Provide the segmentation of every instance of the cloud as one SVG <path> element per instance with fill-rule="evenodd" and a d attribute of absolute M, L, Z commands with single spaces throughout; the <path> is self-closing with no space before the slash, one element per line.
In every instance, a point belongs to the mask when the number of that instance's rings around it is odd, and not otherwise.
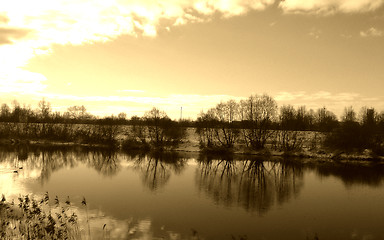
<path fill-rule="evenodd" d="M 384 36 L 384 32 L 373 27 L 369 28 L 369 29 L 365 31 L 361 31 L 360 34 L 361 37 L 379 37 Z"/>
<path fill-rule="evenodd" d="M 7 13 L 7 17 L 0 18 L 11 27 L 24 27 L 35 31 L 35 35 L 30 37 L 32 47 L 50 46 L 52 44 L 81 44 L 99 41 L 110 41 L 123 34 L 151 36 L 156 36 L 158 27 L 165 22 L 161 20 L 168 20 L 168 26 L 162 27 L 169 27 L 175 24 L 183 24 L 200 19 L 198 15 L 211 15 L 217 12 L 222 14 L 227 17 L 240 15 L 245 13 L 252 9 L 257 10 L 263 10 L 269 5 L 273 4 L 274 0 L 252 0 L 248 1 L 236 0 L 221 0 L 217 1 L 207 0 L 197 0 L 193 1 L 185 0 L 178 1 L 172 0 L 159 1 L 151 0 L 116 0 L 112 1 L 92 0 L 67 1 L 63 0 L 52 1 L 38 0 L 32 2 L 25 0 L 22 5 L 18 0 L 1 7 Z"/>
<path fill-rule="evenodd" d="M 225 17 L 229 17 L 243 14 L 247 12 L 251 9 L 256 10 L 264 10 L 268 6 L 274 3 L 274 0 L 254 0 L 249 1 L 235 0 L 230 1 L 220 0 L 218 1 L 208 0 L 199 1 L 195 1 L 192 8 L 199 12 L 203 14 L 208 15 L 212 14 L 216 12 L 222 12 Z"/>
<path fill-rule="evenodd" d="M 332 94 L 331 92 L 325 91 L 320 91 L 313 93 L 306 93 L 305 91 L 301 91 L 299 92 L 281 92 L 275 95 L 275 99 L 278 101 L 298 101 L 296 100 L 303 101 L 355 101 L 356 99 L 360 99 L 360 95 L 357 93 L 342 93 Z"/>
<path fill-rule="evenodd" d="M 121 93 L 127 92 L 130 93 L 142 93 L 146 92 L 144 90 L 130 89 L 125 89 L 121 90 L 116 90 L 116 92 Z"/>
<path fill-rule="evenodd" d="M 322 31 L 318 29 L 314 28 L 312 28 L 308 34 L 309 36 L 315 39 L 319 39 L 322 33 Z"/>
<path fill-rule="evenodd" d="M 153 0 L 57 0 L 53 1 L 41 0 L 30 1 L 26 0 L 0 2 L 0 66 L 6 66 L 0 70 L 0 74 L 4 71 L 18 72 L 23 71 L 26 76 L 29 72 L 21 68 L 27 64 L 29 59 L 39 55 L 52 53 L 52 46 L 57 44 L 64 45 L 78 45 L 111 41 L 122 35 L 155 37 L 160 29 L 166 29 L 171 30 L 173 26 L 199 21 L 208 21 L 214 13 L 219 13 L 225 17 L 229 17 L 244 14 L 251 10 L 263 10 L 276 0 L 216 0 L 165 0 L 161 1 Z"/>
<path fill-rule="evenodd" d="M 17 69 L 13 71 L 4 71 L 0 66 L 0 93 L 14 93 L 31 94 L 35 94 L 44 90 L 47 86 L 42 82 L 46 81 L 46 77 L 41 74 L 27 71 L 21 69 Z"/>
<path fill-rule="evenodd" d="M 280 2 L 279 7 L 283 9 L 285 12 L 292 13 L 300 13 L 323 14 L 332 14 L 338 12 L 347 13 L 364 12 L 373 11 L 381 7 L 384 3 L 382 0 L 304 0 L 285 0 Z"/>
<path fill-rule="evenodd" d="M 5 44 L 12 44 L 13 41 L 21 39 L 27 36 L 30 31 L 31 30 L 12 28 L 4 28 L 0 27 L 0 45 Z"/>
<path fill-rule="evenodd" d="M 280 92 L 274 96 L 275 100 L 278 101 L 289 101 L 297 99 L 303 97 L 305 94 L 305 92 L 303 91 L 294 93 L 288 92 Z"/>
<path fill-rule="evenodd" d="M 0 24 L 3 24 L 1 23 L 6 24 L 10 21 L 9 20 L 8 17 L 5 15 L 0 14 Z"/>

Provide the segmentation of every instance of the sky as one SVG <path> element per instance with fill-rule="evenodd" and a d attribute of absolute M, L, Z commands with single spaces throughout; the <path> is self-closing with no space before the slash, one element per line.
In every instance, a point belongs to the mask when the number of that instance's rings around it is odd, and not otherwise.
<path fill-rule="evenodd" d="M 54 111 L 64 112 L 69 106 L 84 105 L 90 113 L 101 116 L 125 112 L 128 117 L 135 115 L 140 116 L 153 107 L 166 111 L 171 118 L 178 119 L 182 111 L 183 118 L 196 118 L 201 111 L 205 111 L 222 101 L 243 99 L 253 94 L 267 94 L 275 98 L 279 106 L 290 104 L 295 106 L 306 105 L 308 109 L 326 107 L 338 115 L 342 114 L 344 107 L 353 106 L 357 111 L 361 106 L 374 107 L 379 111 L 384 111 L 384 66 L 384 0 L 180 0 L 155 1 L 151 0 L 34 0 L 15 0 L 0 2 L 0 103 L 10 104 L 14 100 L 37 109 L 37 103 L 44 98 L 51 103 Z"/>

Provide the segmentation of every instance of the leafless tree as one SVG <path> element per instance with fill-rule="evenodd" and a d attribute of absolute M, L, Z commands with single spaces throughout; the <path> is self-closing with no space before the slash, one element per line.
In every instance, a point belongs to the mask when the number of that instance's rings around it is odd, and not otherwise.
<path fill-rule="evenodd" d="M 300 150 L 303 144 L 304 138 L 299 130 L 301 129 L 302 119 L 302 111 L 295 110 L 293 106 L 289 105 L 285 105 L 280 108 L 280 119 L 279 124 L 280 128 L 277 133 L 278 141 L 278 145 L 280 150 L 287 151 L 291 151 Z"/>
<path fill-rule="evenodd" d="M 344 108 L 344 112 L 341 118 L 343 122 L 356 122 L 357 120 L 356 112 L 354 110 L 352 106 L 349 106 Z"/>
<path fill-rule="evenodd" d="M 45 120 L 49 118 L 51 114 L 51 104 L 48 102 L 43 98 L 38 104 L 38 115 L 42 118 L 40 119 Z"/>
<path fill-rule="evenodd" d="M 83 104 L 82 106 L 74 106 L 68 107 L 66 113 L 65 111 L 64 116 L 70 119 L 75 119 L 79 120 L 80 119 L 85 119 L 90 117 L 90 116 L 87 112 L 87 111 Z"/>
<path fill-rule="evenodd" d="M 244 139 L 247 145 L 255 149 L 260 149 L 264 147 L 268 139 L 272 136 L 273 132 L 271 129 L 272 122 L 276 120 L 277 114 L 277 103 L 271 96 L 265 95 L 251 95 L 248 99 L 240 101 L 240 106 L 239 115 L 241 119 L 242 125 L 242 131 Z"/>
<path fill-rule="evenodd" d="M 215 107 L 210 109 L 205 113 L 201 113 L 197 121 L 197 133 L 199 134 L 201 147 L 216 148 L 221 148 L 223 147 L 228 149 L 233 147 L 239 135 L 239 129 L 234 125 L 234 121 L 238 119 L 238 104 L 233 100 L 228 100 L 230 101 L 218 103 Z"/>

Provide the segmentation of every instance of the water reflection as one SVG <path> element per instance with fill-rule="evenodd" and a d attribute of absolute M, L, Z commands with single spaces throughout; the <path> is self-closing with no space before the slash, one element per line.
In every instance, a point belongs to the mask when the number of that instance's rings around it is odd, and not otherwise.
<path fill-rule="evenodd" d="M 92 237 L 103 236 L 107 238 L 140 239 L 184 239 L 195 236 L 191 228 L 196 229 L 203 236 L 213 236 L 206 239 L 230 239 L 217 236 L 217 232 L 223 234 L 249 234 L 251 240 L 264 235 L 272 235 L 271 239 L 282 239 L 274 236 L 275 229 L 271 230 L 267 226 L 284 226 L 291 235 L 299 225 L 311 232 L 317 231 L 319 227 L 326 229 L 333 225 L 337 229 L 345 229 L 339 222 L 349 224 L 350 219 L 365 219 L 370 218 L 372 223 L 379 223 L 383 213 L 375 214 L 370 213 L 379 211 L 383 196 L 376 187 L 383 185 L 384 175 L 384 166 L 379 164 L 356 165 L 351 163 L 316 163 L 310 159 L 303 161 L 290 161 L 283 159 L 268 159 L 227 156 L 194 156 L 171 153 L 128 153 L 106 151 L 102 149 L 67 148 L 46 148 L 19 145 L 0 150 L 0 189 L 7 197 L 49 191 L 60 196 L 60 201 L 65 201 L 67 194 L 73 196 L 82 219 L 86 219 L 89 212 Z M 340 182 L 349 187 L 359 186 L 353 191 L 355 198 L 351 198 L 343 192 L 344 188 Z M 283 204 L 278 213 L 271 214 L 259 222 L 258 214 L 263 216 L 273 208 Z M 371 233 L 382 233 L 365 226 L 357 229 L 355 234 Z M 89 200 L 88 213 L 80 203 L 83 195 Z M 293 212 L 303 217 L 291 222 L 286 218 Z M 364 196 L 360 195 L 360 185 L 366 185 Z M 295 199 L 294 204 L 286 204 L 300 195 L 300 199 Z M 332 181 L 319 181 L 322 176 Z M 212 207 L 212 202 L 225 208 L 219 207 Z M 200 191 L 201 195 L 196 194 L 196 186 Z M 339 207 L 344 210 L 334 214 Z M 335 204 L 328 204 L 331 200 L 335 199 Z M 142 191 L 143 186 L 150 191 Z M 305 178 L 307 188 L 303 187 Z M 368 205 L 375 206 L 373 211 Z M 321 237 L 327 232 L 323 230 Z M 57 172 L 62 169 L 66 171 Z"/>
<path fill-rule="evenodd" d="M 185 167 L 187 159 L 182 158 L 176 153 L 151 153 L 144 155 L 139 155 L 134 162 L 135 162 L 135 167 L 141 172 L 143 184 L 147 187 L 152 191 L 155 191 L 162 187 L 164 187 L 169 180 L 172 173 L 176 174 L 180 174 Z"/>
<path fill-rule="evenodd" d="M 199 171 L 198 181 L 200 188 L 212 193 L 215 202 L 231 205 L 234 197 L 232 193 L 236 190 L 240 194 L 244 194 L 249 197 L 236 197 L 237 201 L 249 198 L 253 199 L 262 198 L 257 202 L 269 202 L 261 200 L 270 196 L 272 191 L 277 203 L 282 203 L 299 193 L 303 170 L 313 170 L 319 175 L 324 177 L 333 176 L 342 180 L 345 185 L 350 187 L 357 185 L 382 186 L 384 179 L 384 165 L 379 163 L 357 164 L 350 162 L 343 163 L 331 162 L 318 163 L 310 161 L 303 162 L 286 160 L 273 162 L 263 159 L 235 159 L 231 156 L 208 156 L 200 155 L 198 159 Z M 101 149 L 92 149 L 73 147 L 39 147 L 22 144 L 11 146 L 0 146 L 0 172 L 12 173 L 17 172 L 18 177 L 26 177 L 39 178 L 42 184 L 47 183 L 53 173 L 64 168 L 74 168 L 81 164 L 85 164 L 90 168 L 94 169 L 103 176 L 112 177 L 119 173 L 127 162 L 132 162 L 135 167 L 142 175 L 143 183 L 151 190 L 159 189 L 167 183 L 172 173 L 177 175 L 185 168 L 188 158 L 176 153 L 145 153 L 139 152 L 123 153 Z M 260 194 L 254 197 L 255 193 Z"/>
<path fill-rule="evenodd" d="M 297 164 L 286 162 L 266 162 L 261 159 L 244 160 L 222 159 L 208 159 L 203 157 L 199 159 L 199 165 L 196 176 L 197 185 L 200 191 L 204 192 L 213 199 L 216 204 L 227 206 L 237 205 L 242 207 L 248 211 L 263 214 L 267 212 L 275 203 L 281 204 L 298 195 L 303 185 L 303 168 L 301 164 Z"/>
<path fill-rule="evenodd" d="M 17 145 L 19 146 L 6 147 L 0 148 L 0 162 L 2 165 L 1 169 L 7 169 L 10 171 L 17 171 L 18 177 L 39 179 L 42 185 L 43 185 L 49 181 L 52 174 L 57 171 L 64 168 L 74 168 L 81 164 L 85 164 L 90 168 L 94 169 L 103 176 L 113 176 L 117 174 L 121 167 L 120 162 L 123 157 L 119 157 L 118 153 L 101 149 L 87 149 L 67 147 L 33 147 L 26 145 Z"/>
<path fill-rule="evenodd" d="M 89 149 L 62 147 L 58 148 L 38 147 L 31 147 L 27 145 L 19 146 L 6 147 L 0 148 L 0 163 L 2 163 L 2 169 L 8 169 L 9 172 L 18 171 L 18 177 L 39 179 L 42 185 L 49 182 L 51 175 L 58 170 L 65 168 L 75 168 L 80 164 L 84 164 L 88 167 L 94 169 L 103 176 L 112 177 L 119 173 L 122 168 L 122 161 L 126 165 L 132 161 L 134 168 L 141 172 L 143 184 L 151 190 L 154 191 L 166 185 L 170 178 L 171 174 L 180 174 L 185 167 L 187 159 L 176 153 L 153 153 L 133 152 L 128 154 L 100 149 Z"/>
<path fill-rule="evenodd" d="M 320 176 L 324 177 L 333 176 L 341 179 L 346 187 L 351 187 L 359 185 L 367 185 L 373 187 L 377 187 L 382 186 L 384 179 L 384 165 L 379 163 L 354 163 L 326 163 L 314 165 L 314 164 L 309 165 L 308 167 L 315 170 Z"/>
<path fill-rule="evenodd" d="M 112 151 L 91 151 L 93 152 L 89 152 L 86 156 L 87 166 L 93 168 L 102 175 L 111 177 L 115 175 L 121 170 L 121 166 L 120 161 L 116 152 Z"/>

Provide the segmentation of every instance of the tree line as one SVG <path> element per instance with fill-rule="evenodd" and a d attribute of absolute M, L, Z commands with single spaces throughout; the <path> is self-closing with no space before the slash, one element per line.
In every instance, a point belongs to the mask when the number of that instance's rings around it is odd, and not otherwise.
<path fill-rule="evenodd" d="M 1 104 L 0 115 L 0 121 L 7 123 L 39 123 L 40 128 L 39 132 L 46 132 L 46 137 L 56 131 L 55 135 L 73 135 L 68 140 L 85 139 L 91 141 L 110 142 L 116 145 L 116 135 L 121 134 L 125 135 L 124 146 L 128 148 L 174 147 L 186 139 L 186 127 L 193 127 L 198 135 L 201 149 L 211 151 L 222 151 L 233 150 L 236 144 L 250 150 L 272 149 L 287 152 L 300 150 L 304 147 L 309 148 L 316 148 L 319 142 L 326 148 L 348 152 L 369 150 L 376 154 L 383 155 L 384 151 L 384 112 L 379 113 L 375 108 L 362 107 L 358 113 L 351 107 L 346 107 L 340 121 L 336 115 L 325 107 L 314 110 L 308 109 L 304 106 L 295 107 L 291 105 L 278 106 L 275 100 L 267 94 L 259 95 L 255 94 L 239 101 L 231 100 L 219 103 L 215 106 L 198 115 L 196 120 L 171 120 L 165 112 L 155 108 L 148 111 L 141 117 L 135 116 L 128 119 L 126 112 L 101 118 L 88 113 L 84 106 L 71 106 L 63 113 L 53 111 L 50 103 L 43 99 L 38 103 L 38 108 L 33 110 L 29 106 L 21 105 L 15 100 L 10 108 L 7 104 Z M 93 125 L 92 129 L 84 130 L 84 127 L 73 129 L 70 124 L 84 124 Z M 118 125 L 129 125 L 123 132 Z M 54 123 L 61 123 L 59 130 L 53 128 L 59 128 Z M 79 137 L 79 133 L 83 132 L 83 136 Z M 21 131 L 19 127 L 14 131 Z M 63 131 L 63 125 L 67 130 Z M 0 135 L 5 136 L 4 131 Z"/>
<path fill-rule="evenodd" d="M 271 96 L 265 95 L 252 95 L 246 99 L 237 102 L 233 100 L 222 102 L 205 112 L 200 113 L 196 123 L 202 149 L 231 149 L 237 144 L 242 143 L 247 149 L 258 150 L 268 148 L 286 152 L 302 150 L 304 146 L 308 148 L 317 148 L 319 142 L 323 148 L 345 152 L 358 152 L 368 149 L 375 155 L 384 155 L 384 112 L 380 113 L 373 108 L 363 107 L 358 114 L 352 107 L 346 107 L 340 121 L 334 113 L 324 107 L 316 110 L 308 109 L 304 106 L 295 107 L 291 105 L 284 105 L 279 108 L 275 100 Z"/>

